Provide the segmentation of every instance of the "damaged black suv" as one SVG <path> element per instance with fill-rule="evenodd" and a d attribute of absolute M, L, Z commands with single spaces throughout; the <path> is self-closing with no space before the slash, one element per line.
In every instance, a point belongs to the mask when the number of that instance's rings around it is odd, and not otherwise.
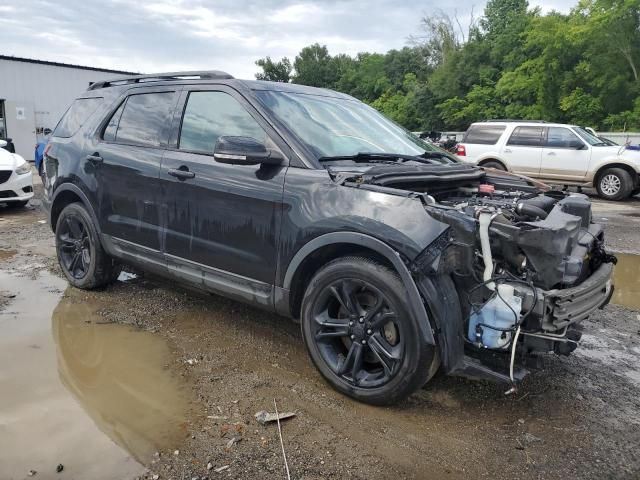
<path fill-rule="evenodd" d="M 123 263 L 300 320 L 303 338 L 313 362 L 330 385 L 355 399 L 374 404 L 392 404 L 421 387 L 437 372 L 498 380 L 514 386 L 542 353 L 570 354 L 581 337 L 580 322 L 608 301 L 612 292 L 611 276 L 615 258 L 605 252 L 602 226 L 592 223 L 590 202 L 585 195 L 550 191 L 526 178 L 460 163 L 456 158 L 421 141 L 368 106 L 348 96 L 332 91 L 289 84 L 238 80 L 217 71 L 148 75 L 98 82 L 73 103 L 53 133 L 44 158 L 46 200 L 61 268 L 72 285 L 87 289 L 103 286 L 116 279 Z"/>

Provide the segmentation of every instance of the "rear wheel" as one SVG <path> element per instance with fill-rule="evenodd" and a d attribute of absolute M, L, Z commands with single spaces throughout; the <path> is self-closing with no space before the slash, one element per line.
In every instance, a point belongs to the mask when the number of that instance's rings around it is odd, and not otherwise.
<path fill-rule="evenodd" d="M 631 176 L 626 170 L 619 168 L 611 168 L 604 171 L 598 178 L 596 185 L 597 193 L 603 198 L 609 200 L 622 200 L 630 196 L 634 186 Z"/>
<path fill-rule="evenodd" d="M 60 267 L 68 280 L 73 286 L 83 289 L 91 289 L 103 286 L 115 280 L 120 272 L 121 268 L 112 258 L 108 256 L 102 247 L 98 237 L 97 231 L 87 210 L 79 203 L 72 203 L 64 208 L 58 218 L 56 226 L 56 249 Z"/>
<path fill-rule="evenodd" d="M 499 162 L 495 161 L 487 161 L 481 165 L 482 167 L 491 168 L 498 169 L 496 170 L 506 171 L 506 169 L 504 165 Z"/>
<path fill-rule="evenodd" d="M 392 404 L 406 397 L 425 384 L 434 372 L 434 363 L 438 362 L 435 346 L 428 344 L 422 336 L 420 326 L 412 315 L 407 300 L 406 289 L 396 274 L 386 267 L 368 259 L 356 257 L 346 257 L 332 261 L 316 273 L 309 284 L 303 300 L 301 325 L 303 337 L 312 361 L 327 381 L 336 389 L 360 401 L 377 405 Z"/>

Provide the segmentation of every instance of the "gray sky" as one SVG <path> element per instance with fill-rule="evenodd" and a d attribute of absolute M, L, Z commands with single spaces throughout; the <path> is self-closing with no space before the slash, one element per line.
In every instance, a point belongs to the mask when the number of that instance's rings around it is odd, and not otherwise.
<path fill-rule="evenodd" d="M 256 71 L 255 60 L 268 55 L 275 59 L 286 55 L 292 60 L 302 47 L 317 42 L 327 45 L 331 54 L 341 53 L 354 54 L 362 51 L 381 52 L 404 46 L 409 35 L 419 33 L 419 18 L 426 12 L 440 9 L 452 15 L 456 10 L 460 19 L 467 24 L 473 5 L 477 16 L 482 12 L 486 0 L 459 0 L 455 2 L 444 0 L 262 0 L 67 0 L 60 2 L 45 0 L 3 0 L 0 4 L 0 54 L 17 56 L 108 68 L 145 72 L 204 69 L 222 69 L 239 78 L 253 78 Z M 548 0 L 530 0 L 531 6 L 539 6 L 545 11 L 553 9 L 565 12 L 578 1 Z"/>

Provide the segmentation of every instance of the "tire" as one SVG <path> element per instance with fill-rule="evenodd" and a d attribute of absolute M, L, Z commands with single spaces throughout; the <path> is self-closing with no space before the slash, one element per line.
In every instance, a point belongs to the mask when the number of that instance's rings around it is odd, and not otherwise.
<path fill-rule="evenodd" d="M 373 260 L 357 257 L 343 257 L 330 262 L 315 274 L 308 285 L 302 302 L 301 325 L 303 338 L 312 361 L 329 384 L 339 391 L 359 401 L 375 405 L 385 405 L 397 403 L 424 385 L 435 372 L 439 363 L 436 347 L 427 343 L 423 337 L 417 319 L 413 318 L 407 299 L 406 289 L 395 272 Z"/>
<path fill-rule="evenodd" d="M 610 168 L 599 174 L 596 184 L 596 188 L 600 197 L 609 200 L 622 200 L 628 198 L 633 190 L 634 184 L 630 174 L 626 170 L 619 168 Z"/>
<path fill-rule="evenodd" d="M 480 166 L 487 168 L 492 168 L 503 171 L 507 171 L 504 165 L 499 162 L 495 161 L 488 161 L 484 163 Z"/>
<path fill-rule="evenodd" d="M 121 266 L 106 254 L 99 240 L 98 233 L 90 215 L 81 203 L 73 203 L 66 206 L 59 215 L 56 226 L 56 250 L 59 263 L 64 274 L 71 285 L 81 289 L 92 289 L 101 287 L 115 281 L 121 270 Z"/>

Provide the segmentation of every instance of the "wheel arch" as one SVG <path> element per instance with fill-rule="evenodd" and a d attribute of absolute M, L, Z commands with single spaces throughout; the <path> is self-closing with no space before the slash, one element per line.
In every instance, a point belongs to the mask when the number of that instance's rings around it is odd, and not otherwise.
<path fill-rule="evenodd" d="M 87 210 L 100 237 L 101 232 L 96 213 L 86 195 L 77 185 L 70 183 L 66 183 L 57 188 L 50 205 L 49 212 L 49 222 L 52 230 L 55 234 L 56 225 L 60 214 L 65 207 L 72 203 L 81 203 Z"/>
<path fill-rule="evenodd" d="M 353 232 L 334 232 L 319 236 L 304 245 L 294 256 L 287 268 L 284 278 L 282 289 L 285 294 L 281 296 L 278 311 L 286 310 L 293 318 L 298 318 L 303 297 L 309 281 L 315 272 L 329 261 L 344 256 L 349 256 L 355 253 L 374 259 L 387 266 L 397 273 L 406 289 L 411 311 L 420 321 L 425 339 L 428 343 L 435 344 L 429 317 L 415 282 L 399 253 L 380 240 L 365 234 Z"/>
<path fill-rule="evenodd" d="M 484 159 L 478 161 L 478 166 L 484 166 L 486 163 L 491 162 L 499 163 L 501 165 L 505 168 L 505 171 L 510 171 L 509 167 L 507 166 L 505 162 L 496 158 L 490 157 L 488 158 L 482 158 Z"/>
<path fill-rule="evenodd" d="M 627 164 L 618 162 L 612 162 L 614 163 L 609 163 L 599 166 L 597 170 L 594 175 L 592 184 L 594 188 L 597 188 L 597 185 L 601 177 L 606 170 L 614 168 L 619 168 L 629 173 L 631 177 L 633 182 L 634 188 L 638 186 L 638 173 L 634 169 L 634 168 Z"/>

